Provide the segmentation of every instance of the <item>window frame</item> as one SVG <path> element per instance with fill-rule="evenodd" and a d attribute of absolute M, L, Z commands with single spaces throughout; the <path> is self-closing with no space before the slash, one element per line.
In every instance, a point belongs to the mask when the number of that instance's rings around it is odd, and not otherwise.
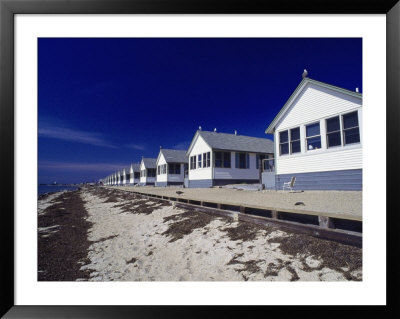
<path fill-rule="evenodd" d="M 361 142 L 360 125 L 358 115 L 358 110 L 357 110 L 350 112 L 341 114 L 342 128 L 342 143 L 343 147 L 350 145 L 360 144 Z M 345 133 L 346 131 L 355 129 L 356 127 L 358 130 L 358 137 L 359 141 L 358 142 L 350 143 L 351 144 L 345 143 Z M 357 119 L 357 126 L 352 127 L 344 129 L 344 116 L 351 114 L 353 113 L 356 113 Z"/>
<path fill-rule="evenodd" d="M 279 132 L 278 131 L 279 137 L 279 155 L 281 156 L 290 155 L 290 151 L 289 138 L 289 130 L 287 129 Z M 287 142 L 281 142 L 281 133 L 285 133 L 283 132 L 287 132 Z M 282 146 L 283 144 L 287 144 L 287 153 L 282 154 Z"/>
<path fill-rule="evenodd" d="M 214 159 L 214 168 L 231 168 L 232 166 L 231 161 L 231 152 L 223 151 L 213 151 L 214 155 L 213 157 Z M 220 158 L 221 164 L 221 166 L 216 166 L 217 157 L 217 153 L 220 153 L 221 155 L 221 160 Z M 228 160 L 229 164 L 229 166 L 225 166 L 226 159 Z"/>
<path fill-rule="evenodd" d="M 295 127 L 287 130 L 290 132 L 288 133 L 289 147 L 289 152 L 290 156 L 292 154 L 301 153 L 301 139 L 300 126 L 296 126 L 298 127 Z M 296 130 L 294 129 L 298 129 L 299 133 L 299 135 L 298 139 L 294 140 L 292 138 L 292 130 Z M 299 144 L 299 151 L 295 152 L 293 152 L 292 142 L 298 142 Z"/>
<path fill-rule="evenodd" d="M 339 113 L 339 115 L 333 116 L 325 119 L 325 125 L 326 145 L 326 149 L 334 148 L 343 147 L 343 142 L 342 121 L 342 117 Z M 340 134 L 340 145 L 329 146 L 329 140 L 328 138 L 330 134 L 334 134 L 339 132 Z M 338 118 L 339 122 L 339 130 L 328 132 L 328 120 L 331 120 L 336 118 Z"/>
<path fill-rule="evenodd" d="M 196 169 L 196 155 L 192 155 L 194 156 L 190 156 L 190 161 L 189 170 L 193 170 Z"/>
<path fill-rule="evenodd" d="M 247 152 L 235 152 L 235 168 L 238 169 L 250 169 L 250 154 Z M 245 158 L 244 159 L 244 167 L 241 167 L 242 161 L 241 162 L 241 157 Z"/>
<path fill-rule="evenodd" d="M 321 121 L 320 120 L 307 124 L 305 124 L 305 139 L 306 151 L 312 151 L 321 150 L 322 148 L 321 131 Z M 317 135 L 307 136 L 307 127 L 313 125 L 317 124 L 318 122 L 319 128 L 319 134 Z M 308 147 L 308 140 L 319 136 L 320 148 L 316 148 L 310 149 Z"/>

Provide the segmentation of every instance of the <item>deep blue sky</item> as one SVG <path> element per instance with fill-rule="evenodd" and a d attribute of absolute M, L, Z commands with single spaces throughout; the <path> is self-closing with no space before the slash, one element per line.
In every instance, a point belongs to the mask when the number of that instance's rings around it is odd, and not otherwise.
<path fill-rule="evenodd" d="M 139 162 L 142 155 L 146 157 L 157 157 L 160 145 L 165 148 L 186 149 L 199 126 L 204 130 L 212 130 L 216 127 L 219 132 L 233 133 L 237 129 L 238 134 L 274 139 L 264 134 L 265 130 L 300 82 L 303 69 L 307 69 L 311 78 L 352 90 L 358 87 L 362 93 L 362 39 L 291 39 L 251 38 L 147 39 L 128 38 L 122 39 L 62 39 L 40 38 L 39 43 L 38 67 L 39 83 L 38 116 L 39 133 L 38 137 L 39 183 L 71 183 L 97 180 L 133 162 Z"/>

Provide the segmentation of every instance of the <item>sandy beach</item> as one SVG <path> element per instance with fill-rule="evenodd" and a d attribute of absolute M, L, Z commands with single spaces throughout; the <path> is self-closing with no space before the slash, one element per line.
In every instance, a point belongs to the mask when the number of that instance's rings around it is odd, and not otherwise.
<path fill-rule="evenodd" d="M 144 199 L 137 195 L 119 190 L 100 187 L 94 187 L 73 191 L 51 194 L 38 200 L 38 234 L 39 246 L 38 279 L 48 281 L 66 280 L 71 281 L 357 281 L 362 280 L 362 249 L 300 234 L 286 232 L 274 227 L 259 226 L 247 222 L 176 208 L 173 204 Z"/>

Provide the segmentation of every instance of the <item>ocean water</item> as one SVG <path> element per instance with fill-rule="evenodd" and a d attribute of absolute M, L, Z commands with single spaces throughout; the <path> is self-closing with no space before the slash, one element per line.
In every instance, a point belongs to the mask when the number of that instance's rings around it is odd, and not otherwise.
<path fill-rule="evenodd" d="M 50 193 L 57 192 L 65 190 L 76 190 L 79 188 L 76 186 L 72 186 L 54 185 L 39 185 L 38 188 L 38 196 L 45 193 Z"/>

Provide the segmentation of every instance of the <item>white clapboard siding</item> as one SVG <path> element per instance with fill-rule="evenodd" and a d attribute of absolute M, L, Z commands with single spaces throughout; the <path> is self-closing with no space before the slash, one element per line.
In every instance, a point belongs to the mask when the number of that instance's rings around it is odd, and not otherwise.
<path fill-rule="evenodd" d="M 321 152 L 317 154 L 298 156 L 292 156 L 280 157 L 277 163 L 276 174 L 283 174 L 304 173 L 309 172 L 330 171 L 354 169 L 362 169 L 362 150 L 361 146 L 356 148 L 344 149 L 334 152 Z"/>
<path fill-rule="evenodd" d="M 164 155 L 160 152 L 158 157 L 157 160 L 156 164 L 157 168 L 156 174 L 158 173 L 158 166 L 166 164 L 166 161 Z M 167 175 L 166 173 L 164 174 L 156 175 L 156 180 L 158 182 L 167 182 Z"/>
<path fill-rule="evenodd" d="M 188 168 L 189 176 L 189 180 L 197 180 L 212 179 L 212 165 L 209 166 L 211 167 L 203 168 L 198 168 L 197 165 L 197 156 L 198 154 L 202 154 L 208 152 L 210 152 L 210 164 L 211 164 L 213 160 L 212 156 L 213 156 L 211 148 L 208 145 L 201 136 L 197 136 L 188 158 L 188 163 L 190 163 L 190 159 L 190 157 L 196 155 L 196 169 L 192 170 L 190 168 L 190 164 L 189 165 L 189 170 Z"/>
<path fill-rule="evenodd" d="M 314 84 L 308 83 L 303 90 L 295 100 L 283 118 L 277 123 L 276 131 L 280 131 L 317 120 L 355 109 L 359 108 L 362 104 L 362 100 L 358 98 L 322 87 Z"/>

